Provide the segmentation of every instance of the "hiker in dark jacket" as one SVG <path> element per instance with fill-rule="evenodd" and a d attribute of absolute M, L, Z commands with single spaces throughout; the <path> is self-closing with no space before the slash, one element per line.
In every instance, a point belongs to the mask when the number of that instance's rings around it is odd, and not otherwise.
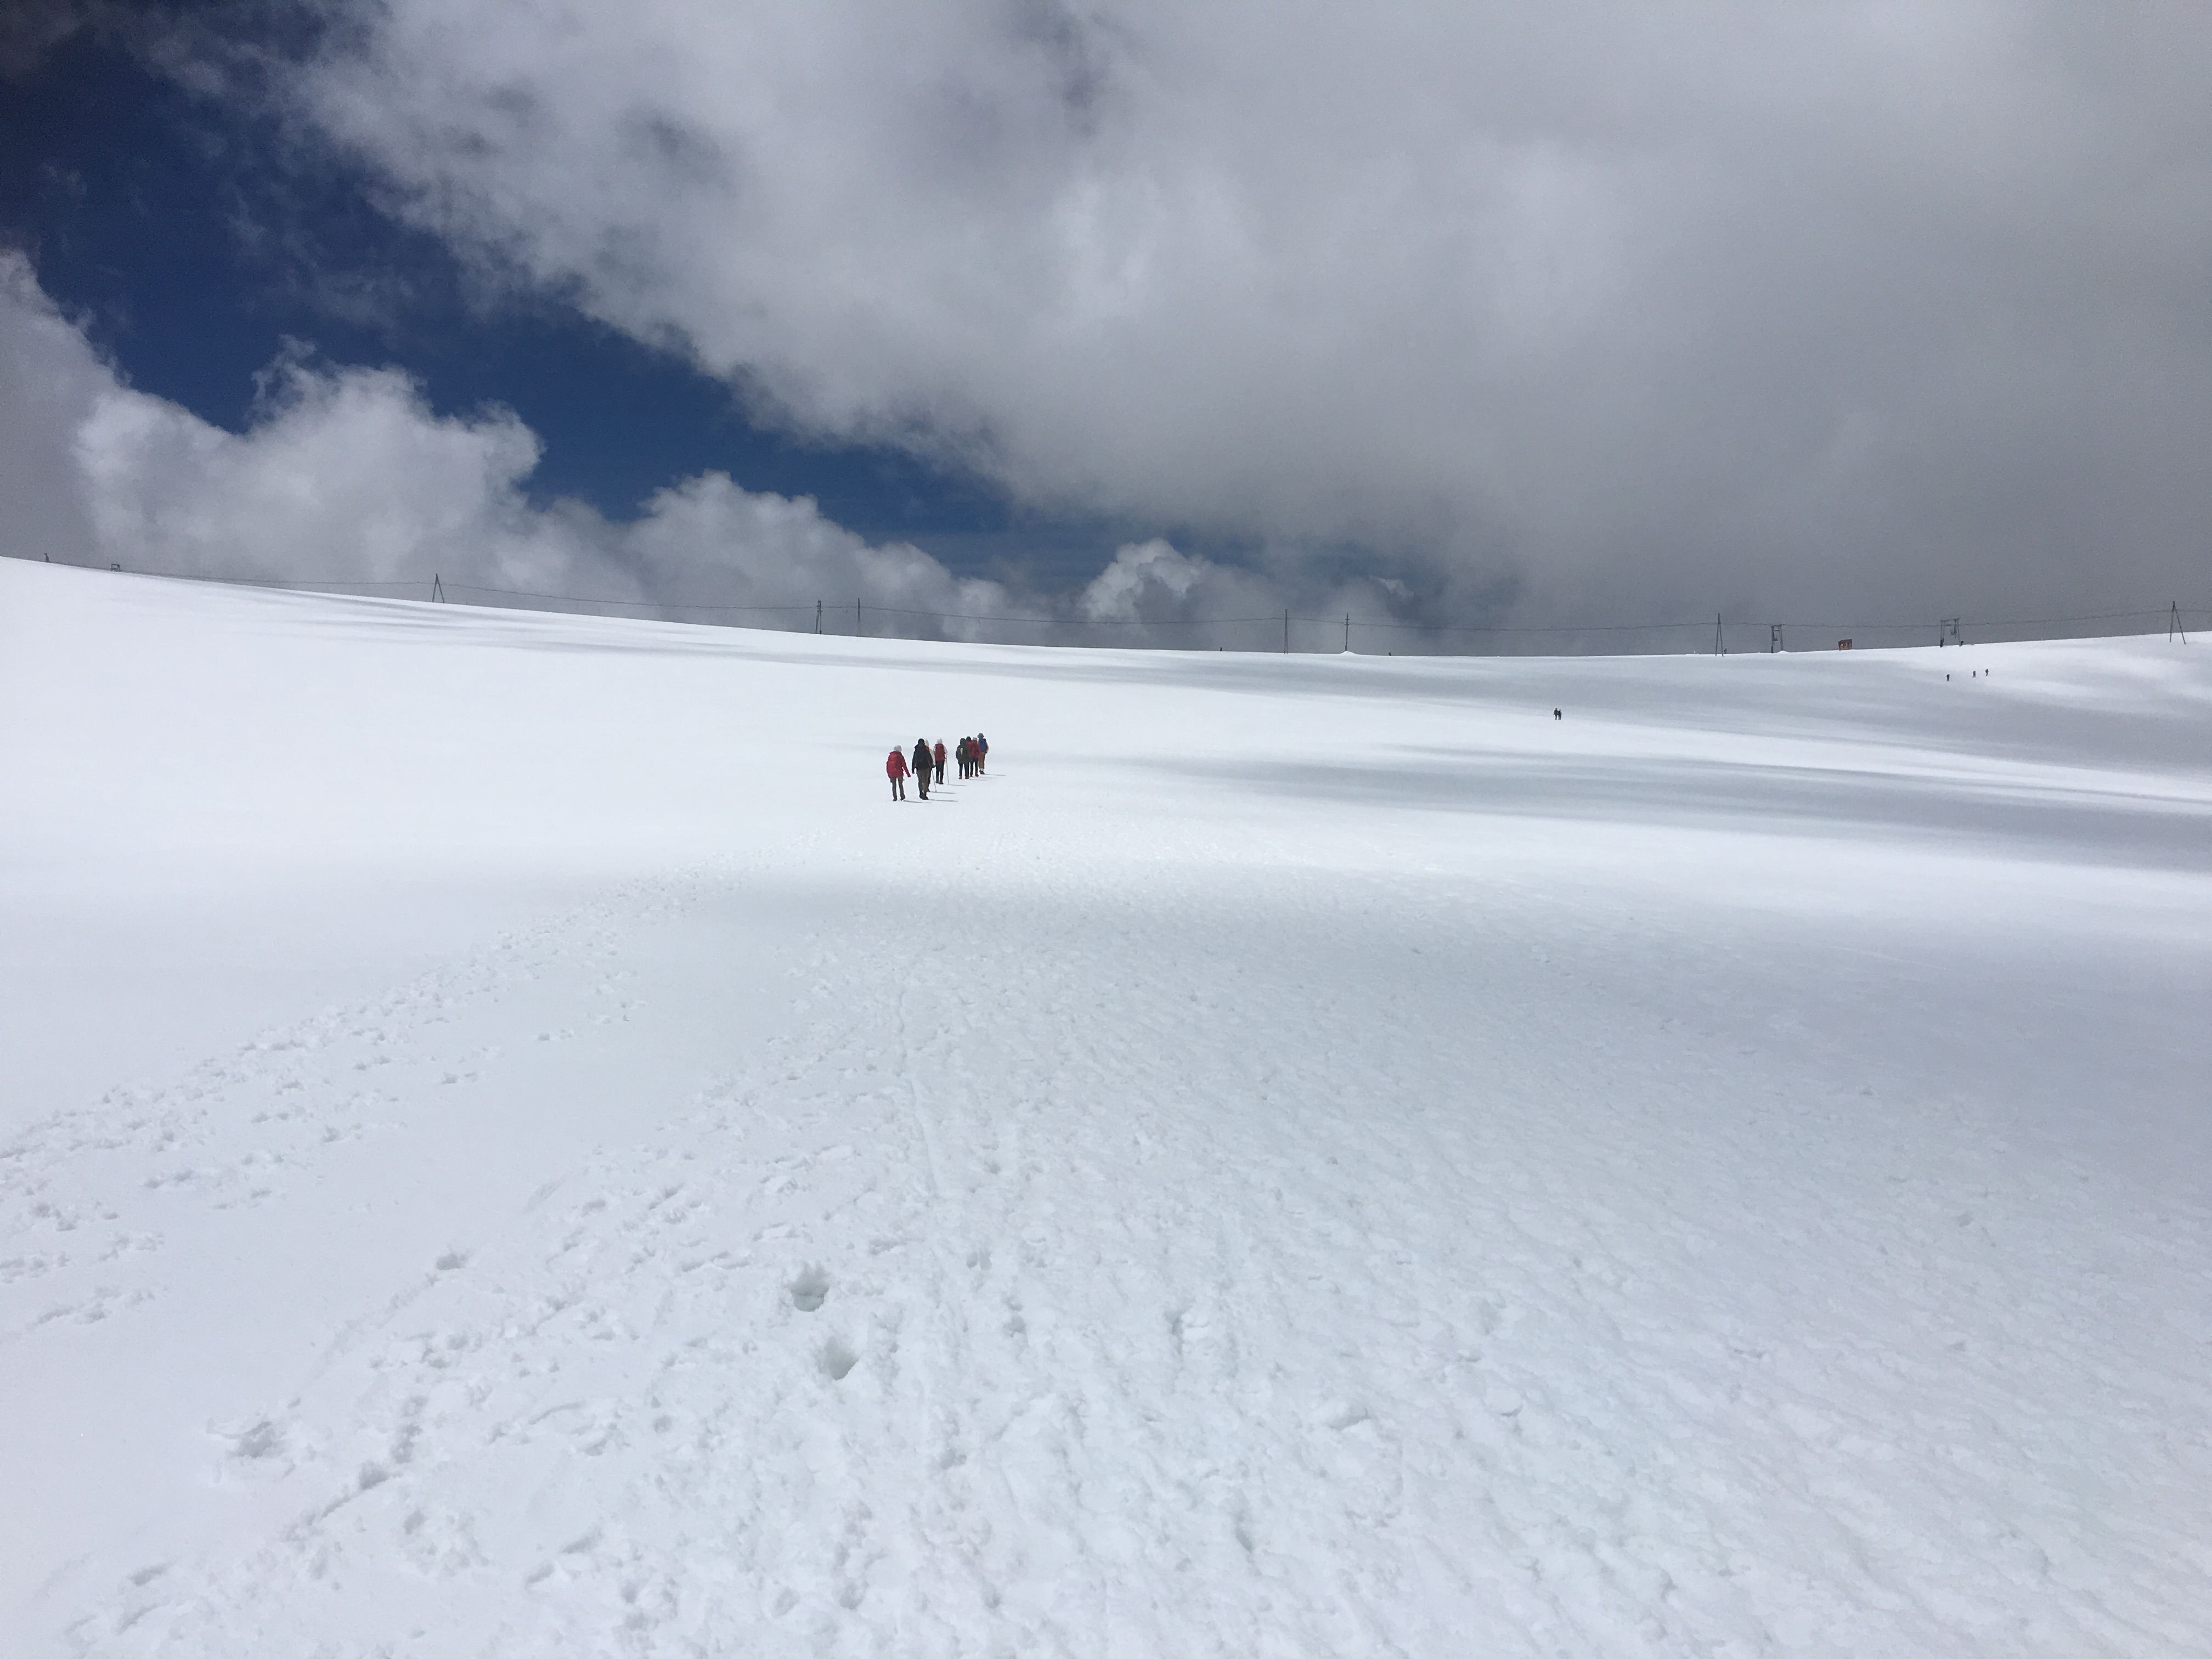
<path fill-rule="evenodd" d="M 915 746 L 912 759 L 912 768 L 916 781 L 919 799 L 927 800 L 933 766 L 931 752 L 926 740 L 918 738 Z"/>

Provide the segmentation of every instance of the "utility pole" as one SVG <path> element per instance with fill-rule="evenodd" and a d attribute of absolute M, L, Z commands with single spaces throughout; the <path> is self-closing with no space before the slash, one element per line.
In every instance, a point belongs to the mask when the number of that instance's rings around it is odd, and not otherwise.
<path fill-rule="evenodd" d="M 818 635 L 823 632 L 823 600 L 817 599 L 816 632 Z"/>
<path fill-rule="evenodd" d="M 1283 653 L 1287 655 L 1289 647 L 1288 641 L 1290 614 L 1286 608 L 1283 619 Z"/>
<path fill-rule="evenodd" d="M 862 601 L 856 598 L 855 607 L 855 633 L 857 637 L 864 632 L 862 619 Z"/>
<path fill-rule="evenodd" d="M 1345 621 L 1345 644 L 1344 648 L 1346 654 L 1350 653 L 1350 632 L 1351 620 L 1347 613 Z"/>
<path fill-rule="evenodd" d="M 2177 601 L 2170 603 L 2169 617 L 2169 643 L 2179 634 L 2181 642 L 2185 645 L 2188 641 L 2185 626 L 2182 621 Z"/>
<path fill-rule="evenodd" d="M 1784 648 L 1784 625 L 1778 623 L 1770 623 L 1770 653 L 1780 653 Z"/>
<path fill-rule="evenodd" d="M 1724 654 L 1722 617 L 1720 613 L 1717 613 L 1714 655 Z"/>
<path fill-rule="evenodd" d="M 433 602 L 444 603 L 444 598 L 442 591 L 441 577 L 438 573 L 434 573 L 433 592 L 430 597 Z"/>
<path fill-rule="evenodd" d="M 1960 634 L 1961 617 L 1954 617 L 1942 619 L 1939 623 L 1939 647 L 1947 644 L 1963 644 Z"/>

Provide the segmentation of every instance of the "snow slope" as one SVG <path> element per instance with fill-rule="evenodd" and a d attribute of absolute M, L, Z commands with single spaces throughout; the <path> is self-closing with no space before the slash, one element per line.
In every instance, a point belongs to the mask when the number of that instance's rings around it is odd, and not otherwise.
<path fill-rule="evenodd" d="M 748 633 L 254 592 L 0 562 L 0 1648 L 10 1654 L 2201 1655 L 2212 1626 L 2212 1125 L 2203 1012 L 2212 985 L 2212 649 L 2154 640 L 1783 657 L 1465 660 L 1049 652 Z M 893 807 L 884 750 L 982 726 L 992 775 Z"/>

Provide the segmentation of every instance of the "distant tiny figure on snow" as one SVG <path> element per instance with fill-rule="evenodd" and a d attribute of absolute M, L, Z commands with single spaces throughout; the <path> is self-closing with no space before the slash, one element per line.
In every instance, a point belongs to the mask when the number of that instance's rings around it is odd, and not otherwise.
<path fill-rule="evenodd" d="M 916 781 L 919 799 L 925 801 L 928 799 L 931 775 L 933 765 L 931 751 L 926 740 L 917 738 L 912 758 L 912 768 Z"/>
<path fill-rule="evenodd" d="M 895 746 L 889 752 L 886 768 L 894 801 L 902 801 L 905 799 L 904 781 L 908 769 L 902 750 Z"/>
<path fill-rule="evenodd" d="M 1553 713 L 1555 720 L 1563 720 L 1563 713 L 1561 708 L 1555 707 Z"/>

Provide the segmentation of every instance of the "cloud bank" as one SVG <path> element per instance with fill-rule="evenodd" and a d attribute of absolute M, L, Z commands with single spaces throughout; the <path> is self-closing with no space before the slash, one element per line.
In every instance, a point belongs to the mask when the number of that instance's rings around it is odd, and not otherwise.
<path fill-rule="evenodd" d="M 540 454 L 538 438 L 509 412 L 492 409 L 465 419 L 435 416 L 408 377 L 387 369 L 320 368 L 298 356 L 272 365 L 263 379 L 257 419 L 242 434 L 216 428 L 174 404 L 130 389 L 42 293 L 24 258 L 0 254 L 0 555 L 186 575 L 329 586 L 442 583 L 490 603 L 507 594 L 569 596 L 629 605 L 637 612 L 708 619 L 689 606 L 726 607 L 711 617 L 754 626 L 811 629 L 821 600 L 828 628 L 849 632 L 856 601 L 874 617 L 868 631 L 925 638 L 1097 640 L 1102 637 L 1128 644 L 1211 644 L 1234 633 L 1180 626 L 1190 617 L 1273 614 L 1281 598 L 1261 578 L 1182 554 L 1163 541 L 1127 547 L 1086 590 L 1061 597 L 1014 593 L 995 582 L 959 579 L 910 544 L 873 544 L 822 516 L 812 501 L 748 492 L 719 472 L 696 476 L 654 495 L 635 521 L 617 525 L 578 502 L 533 507 L 522 489 Z M 1060 617 L 1053 627 L 1019 629 L 966 619 L 1013 615 Z"/>
<path fill-rule="evenodd" d="M 1404 615 L 1554 622 L 1674 612 L 1906 614 L 2154 600 L 2199 572 L 2212 495 L 2200 434 L 2212 427 L 2212 12 L 2005 0 L 1639 8 L 1568 0 L 1457 7 L 954 0 L 926 7 L 392 0 L 343 19 L 281 88 L 296 118 L 369 164 L 398 213 L 448 238 L 490 276 L 564 294 L 594 317 L 690 356 L 745 390 L 759 418 L 829 439 L 893 442 L 982 475 L 1033 507 L 1120 515 L 1247 545 L 1273 581 L 1307 591 L 1331 568 L 1395 578 Z"/>

